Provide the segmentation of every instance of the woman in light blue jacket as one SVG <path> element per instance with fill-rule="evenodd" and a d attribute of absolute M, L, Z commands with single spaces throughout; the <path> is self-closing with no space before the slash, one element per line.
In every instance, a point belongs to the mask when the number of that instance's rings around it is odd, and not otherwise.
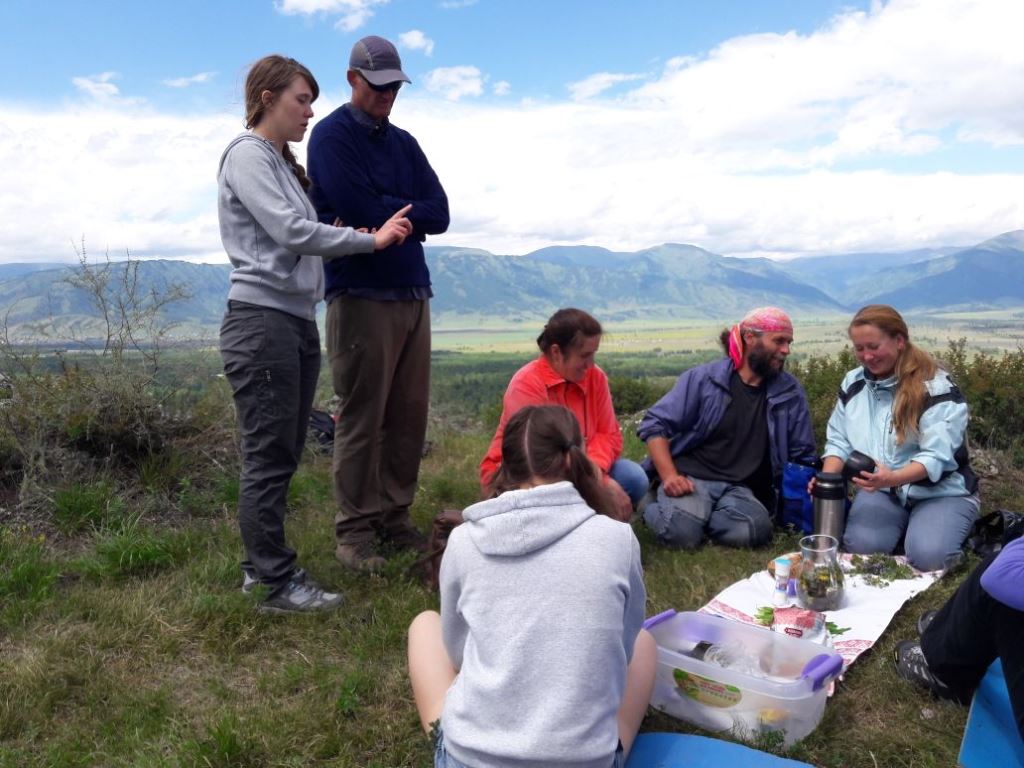
<path fill-rule="evenodd" d="M 847 458 L 854 449 L 872 457 L 877 464 L 874 472 L 863 472 L 851 481 L 859 488 L 852 505 L 843 540 L 844 550 L 857 553 L 893 552 L 903 538 L 908 560 L 921 571 L 945 568 L 956 562 L 979 507 L 977 479 L 969 465 L 967 446 L 968 407 L 959 389 L 931 356 L 911 343 L 906 323 L 896 310 L 886 305 L 868 305 L 857 312 L 847 330 L 861 367 L 847 373 L 840 387 L 838 400 L 828 423 L 823 471 L 840 473 Z"/>

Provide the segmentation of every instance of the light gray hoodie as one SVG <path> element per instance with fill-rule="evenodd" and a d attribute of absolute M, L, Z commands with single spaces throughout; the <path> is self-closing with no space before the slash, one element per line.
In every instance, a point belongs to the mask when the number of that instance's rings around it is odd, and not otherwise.
<path fill-rule="evenodd" d="M 543 767 L 604 768 L 611 766 L 618 741 L 617 712 L 624 691 L 626 670 L 645 613 L 645 593 L 638 543 L 630 526 L 601 515 L 586 505 L 571 482 L 563 482 L 507 492 L 464 510 L 465 523 L 452 531 L 440 570 L 441 608 L 444 644 L 459 673 L 447 694 L 441 720 L 446 747 L 455 759 L 477 768 L 539 768 Z"/>
<path fill-rule="evenodd" d="M 345 227 L 334 227 L 317 222 L 315 210 L 291 168 L 271 142 L 248 132 L 237 136 L 223 152 L 218 173 L 218 214 L 223 245 L 234 268 L 230 277 L 229 298 L 275 309 L 309 320 L 315 319 L 315 306 L 324 296 L 323 258 L 374 252 L 374 236 Z"/>

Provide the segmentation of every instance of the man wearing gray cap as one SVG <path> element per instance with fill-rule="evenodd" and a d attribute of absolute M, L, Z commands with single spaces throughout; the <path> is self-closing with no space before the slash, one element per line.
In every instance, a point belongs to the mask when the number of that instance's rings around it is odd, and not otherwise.
<path fill-rule="evenodd" d="M 429 390 L 430 334 L 429 300 L 432 294 L 422 243 L 426 236 L 445 232 L 449 223 L 448 201 L 441 184 L 413 136 L 388 121 L 400 87 L 409 81 L 394 45 L 379 36 L 367 36 L 352 47 L 347 78 L 352 90 L 351 100 L 320 121 L 313 129 L 308 148 L 308 171 L 313 183 L 310 194 L 321 221 L 374 230 L 408 203 L 413 232 L 404 242 L 369 255 L 338 259 L 325 265 L 327 313 L 326 333 L 334 390 L 339 399 L 334 448 L 333 475 L 338 508 L 335 521 L 336 556 L 343 564 L 358 570 L 376 570 L 386 564 L 379 547 L 425 549 L 425 539 L 409 519 L 425 437 Z"/>

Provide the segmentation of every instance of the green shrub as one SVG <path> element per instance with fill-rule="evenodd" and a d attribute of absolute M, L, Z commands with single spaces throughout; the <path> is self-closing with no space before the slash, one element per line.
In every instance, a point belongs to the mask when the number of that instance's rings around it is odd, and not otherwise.
<path fill-rule="evenodd" d="M 53 513 L 55 525 L 64 533 L 75 533 L 91 528 L 99 528 L 121 519 L 124 513 L 124 502 L 118 497 L 109 481 L 106 480 L 90 484 L 75 484 L 57 490 L 54 495 L 54 506 Z"/>
<path fill-rule="evenodd" d="M 670 387 L 663 384 L 656 383 L 645 377 L 637 378 L 621 375 L 609 377 L 609 383 L 613 403 L 616 413 L 624 415 L 633 414 L 646 410 L 669 391 Z"/>
<path fill-rule="evenodd" d="M 175 566 L 190 559 L 196 546 L 195 533 L 157 530 L 141 525 L 138 516 L 125 520 L 119 528 L 98 534 L 94 554 L 79 561 L 78 569 L 86 575 L 96 578 L 116 578 L 132 576 L 147 576 Z"/>
<path fill-rule="evenodd" d="M 37 607 L 45 602 L 52 596 L 59 574 L 59 568 L 47 558 L 43 536 L 31 536 L 24 528 L 18 533 L 5 528 L 0 530 L 0 619 L 4 624 L 17 622 L 26 616 L 31 615 Z"/>

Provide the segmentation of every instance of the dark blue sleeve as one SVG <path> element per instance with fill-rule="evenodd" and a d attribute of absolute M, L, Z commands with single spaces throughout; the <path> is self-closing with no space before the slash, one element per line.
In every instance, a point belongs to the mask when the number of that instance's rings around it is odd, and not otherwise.
<path fill-rule="evenodd" d="M 398 154 L 410 166 L 397 172 L 414 176 L 414 197 L 401 197 L 377 188 L 371 176 L 367 158 L 363 156 L 358 140 L 345 126 L 336 124 L 322 133 L 318 132 L 311 139 L 309 150 L 310 172 L 315 185 L 313 199 L 322 220 L 340 217 L 346 226 L 371 228 L 380 226 L 398 210 L 410 203 L 414 206 L 408 216 L 420 241 L 427 235 L 446 231 L 449 221 L 447 197 L 436 175 L 412 136 L 393 137 L 404 150 Z"/>
<path fill-rule="evenodd" d="M 648 410 L 637 429 L 637 434 L 641 440 L 646 441 L 653 437 L 670 438 L 690 430 L 697 419 L 700 401 L 699 382 L 695 380 L 694 367 L 682 373 L 673 388 Z"/>
<path fill-rule="evenodd" d="M 407 200 L 383 194 L 384 202 L 396 204 L 398 209 L 411 202 L 413 207 L 408 216 L 413 225 L 415 234 L 422 240 L 424 235 L 434 235 L 443 233 L 448 229 L 450 218 L 447 196 L 436 174 L 416 140 L 410 134 L 405 134 L 403 138 L 407 156 L 414 174 L 415 197 Z"/>

